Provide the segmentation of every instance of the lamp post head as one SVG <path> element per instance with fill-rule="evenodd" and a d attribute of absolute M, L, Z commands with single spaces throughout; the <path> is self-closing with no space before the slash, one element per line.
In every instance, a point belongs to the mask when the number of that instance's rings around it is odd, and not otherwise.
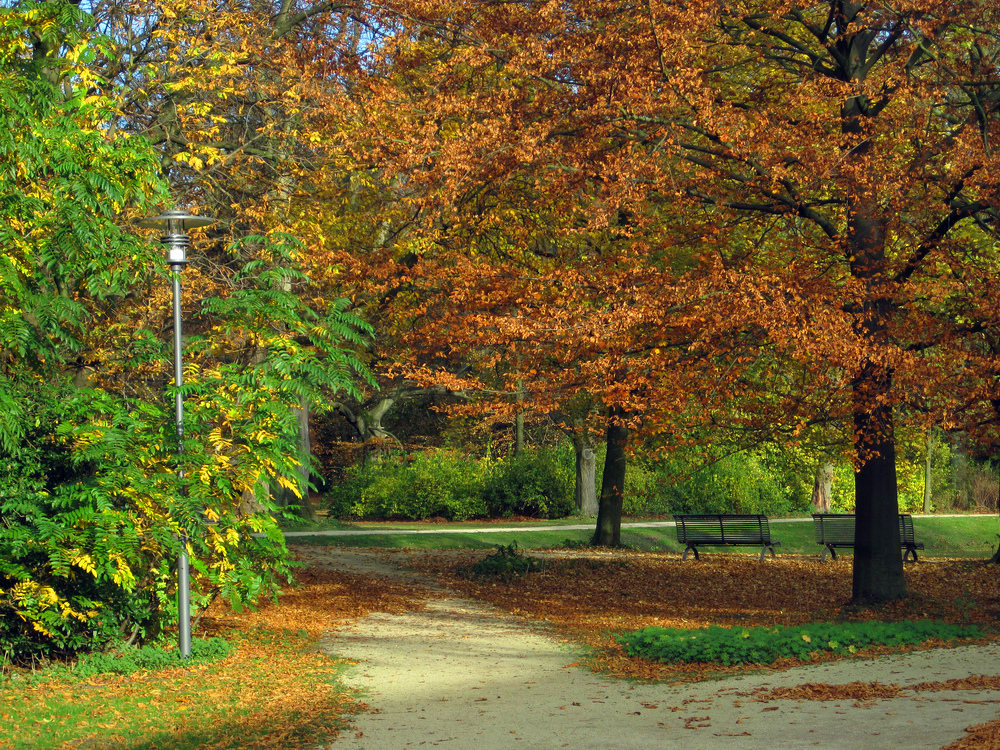
<path fill-rule="evenodd" d="M 174 209 L 157 216 L 143 219 L 138 222 L 139 226 L 163 229 L 163 234 L 160 239 L 167 248 L 167 261 L 172 266 L 184 266 L 187 262 L 186 251 L 190 244 L 190 240 L 187 233 L 191 229 L 207 226 L 216 223 L 214 219 L 195 216 L 178 209 Z"/>

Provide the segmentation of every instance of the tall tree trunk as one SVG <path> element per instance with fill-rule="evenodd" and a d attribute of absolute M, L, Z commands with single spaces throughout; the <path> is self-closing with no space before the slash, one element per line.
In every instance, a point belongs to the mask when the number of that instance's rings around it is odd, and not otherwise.
<path fill-rule="evenodd" d="M 887 215 L 876 187 L 863 180 L 849 181 L 846 193 L 847 229 L 844 248 L 852 277 L 860 283 L 861 296 L 852 311 L 854 328 L 863 351 L 852 379 L 855 467 L 856 518 L 853 569 L 852 602 L 863 605 L 876 604 L 903 598 L 906 592 L 900 549 L 893 413 L 891 402 L 892 371 L 876 357 L 878 352 L 889 348 L 888 323 L 894 305 L 888 285 L 888 264 L 886 255 Z M 845 164 L 861 171 L 872 147 L 871 139 L 864 138 L 863 119 L 869 116 L 868 104 L 861 95 L 846 100 L 842 109 L 842 132 L 854 140 L 861 137 L 845 155 Z"/>
<path fill-rule="evenodd" d="M 601 546 L 621 546 L 620 536 L 626 466 L 626 454 L 625 450 L 628 437 L 628 428 L 621 420 L 621 414 L 616 409 L 612 414 L 607 429 L 607 453 L 604 467 L 596 528 L 593 544 Z"/>
<path fill-rule="evenodd" d="M 817 467 L 812 494 L 812 503 L 816 513 L 829 513 L 831 509 L 832 499 L 832 487 L 834 475 L 834 465 L 826 459 L 822 459 Z"/>
<path fill-rule="evenodd" d="M 296 410 L 298 421 L 298 435 L 299 449 L 302 456 L 302 464 L 300 468 L 300 486 L 301 498 L 298 502 L 299 506 L 299 515 L 311 521 L 317 520 L 316 510 L 310 498 L 310 480 L 312 476 L 312 458 L 311 441 L 309 427 L 309 403 L 303 398 L 300 402 L 300 408 Z"/>
<path fill-rule="evenodd" d="M 892 406 L 886 400 L 891 383 L 891 375 L 885 367 L 868 362 L 854 380 L 854 414 L 856 459 L 859 464 L 855 469 L 856 513 L 852 592 L 852 601 L 856 604 L 876 604 L 903 598 L 906 593 L 900 546 Z"/>

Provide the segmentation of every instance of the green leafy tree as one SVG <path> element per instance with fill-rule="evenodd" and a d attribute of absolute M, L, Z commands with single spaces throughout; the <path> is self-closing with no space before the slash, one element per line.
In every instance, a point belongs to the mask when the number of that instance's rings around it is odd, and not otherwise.
<path fill-rule="evenodd" d="M 297 244 L 285 235 L 255 236 L 220 250 L 237 268 L 226 296 L 209 296 L 184 312 L 192 324 L 185 392 L 188 413 L 183 491 L 178 471 L 168 372 L 166 270 L 155 245 L 126 231 L 131 217 L 151 214 L 167 198 L 158 155 L 145 140 L 116 130 L 122 115 L 115 98 L 94 93 L 89 63 L 92 43 L 87 18 L 65 3 L 29 4 L 0 16 L 0 389 L 0 650 L 16 660 L 96 648 L 113 639 L 153 639 L 173 617 L 173 564 L 180 538 L 188 539 L 198 605 L 220 594 L 238 607 L 270 592 L 289 572 L 289 557 L 277 524 L 278 512 L 260 488 L 275 483 L 301 495 L 299 466 L 310 459 L 298 449 L 296 409 L 301 400 L 352 389 L 362 365 L 349 348 L 362 345 L 369 329 L 337 300 L 316 310 L 303 302 L 308 279 L 296 269 Z"/>

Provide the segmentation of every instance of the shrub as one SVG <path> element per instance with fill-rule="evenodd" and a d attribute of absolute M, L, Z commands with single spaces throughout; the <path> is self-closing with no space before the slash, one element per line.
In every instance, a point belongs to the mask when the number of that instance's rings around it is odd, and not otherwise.
<path fill-rule="evenodd" d="M 544 561 L 522 555 L 518 550 L 516 541 L 508 545 L 498 545 L 495 551 L 466 570 L 467 574 L 472 577 L 496 579 L 507 582 L 531 572 L 541 571 L 544 566 Z"/>
<path fill-rule="evenodd" d="M 572 475 L 559 463 L 554 452 L 543 450 L 529 450 L 518 456 L 512 456 L 502 461 L 489 464 L 482 488 L 482 496 L 490 517 L 524 516 L 542 518 L 560 518 L 571 514 L 575 510 Z"/>
<path fill-rule="evenodd" d="M 197 404 L 190 409 L 187 467 L 190 471 L 185 493 L 178 492 L 178 478 L 161 448 L 168 420 L 165 408 L 121 400 L 101 391 L 68 388 L 46 391 L 34 390 L 59 395 L 48 404 L 25 393 L 22 400 L 44 419 L 24 433 L 33 439 L 0 461 L 0 649 L 15 663 L 68 656 L 82 651 L 97 650 L 116 640 L 152 641 L 174 618 L 175 561 L 178 529 L 189 530 L 193 606 L 201 606 L 217 592 L 237 607 L 273 590 L 290 569 L 283 538 L 270 514 L 238 515 L 232 512 L 234 491 L 225 489 L 226 476 L 213 471 L 195 471 L 210 452 L 202 440 L 207 428 Z M 201 511 L 217 521 L 199 529 Z"/>
<path fill-rule="evenodd" d="M 331 512 L 336 516 L 377 519 L 420 519 L 442 517 L 451 520 L 463 520 L 488 515 L 479 487 L 481 469 L 478 463 L 450 450 L 432 450 L 414 455 L 406 461 L 387 460 L 350 470 L 345 481 L 332 487 L 329 495 Z"/>
<path fill-rule="evenodd" d="M 727 457 L 684 478 L 686 467 L 679 461 L 656 464 L 649 464 L 639 461 L 631 462 L 627 470 L 625 503 L 623 510 L 626 515 L 663 515 L 675 513 L 720 513 L 729 512 L 780 515 L 804 509 L 808 502 L 792 481 L 783 481 L 778 472 L 756 456 L 740 454 Z"/>
<path fill-rule="evenodd" d="M 712 662 L 725 665 L 744 664 L 770 664 L 782 656 L 805 660 L 816 652 L 847 654 L 868 646 L 881 645 L 897 646 L 918 644 L 931 639 L 946 640 L 981 637 L 983 633 L 978 627 L 923 620 L 892 623 L 879 622 L 816 623 L 805 625 L 744 628 L 711 626 L 703 629 L 682 629 L 650 627 L 619 636 L 618 640 L 629 655 L 647 658 L 666 663 Z"/>
<path fill-rule="evenodd" d="M 334 516 L 374 519 L 409 519 L 418 520 L 435 517 L 457 520 L 485 517 L 509 517 L 515 515 L 546 518 L 564 517 L 574 510 L 571 473 L 559 463 L 555 454 L 548 451 L 529 451 L 519 457 L 512 457 L 499 461 L 485 459 L 478 461 L 453 450 L 434 449 L 405 458 L 398 457 L 350 470 L 345 481 L 333 486 L 328 493 L 330 511 Z"/>

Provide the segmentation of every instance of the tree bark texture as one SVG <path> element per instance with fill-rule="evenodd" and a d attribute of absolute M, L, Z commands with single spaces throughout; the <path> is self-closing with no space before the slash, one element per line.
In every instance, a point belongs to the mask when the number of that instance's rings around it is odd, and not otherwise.
<path fill-rule="evenodd" d="M 821 460 L 817 468 L 812 494 L 812 504 L 816 513 L 830 513 L 832 504 L 832 488 L 834 476 L 834 465 L 830 462 L 826 460 Z"/>
<path fill-rule="evenodd" d="M 620 536 L 626 466 L 626 447 L 629 431 L 626 425 L 615 419 L 616 415 L 612 415 L 612 419 L 607 428 L 607 453 L 604 467 L 596 528 L 593 543 L 599 546 L 621 546 Z"/>
<path fill-rule="evenodd" d="M 889 365 L 879 360 L 877 352 L 887 349 L 888 325 L 893 306 L 888 287 L 888 263 L 886 255 L 887 218 L 880 204 L 876 187 L 848 180 L 847 194 L 847 230 L 845 248 L 852 277 L 862 284 L 862 293 L 853 310 L 853 326 L 859 340 L 859 361 L 852 378 L 856 510 L 852 594 L 852 603 L 866 605 L 901 599 L 906 593 L 899 539 L 898 505 L 893 412 L 891 401 L 892 372 Z M 842 113 L 842 133 L 854 136 L 862 135 L 862 119 L 866 117 L 866 104 L 860 96 L 844 102 Z M 845 155 L 845 162 L 851 166 L 863 164 L 871 149 L 871 140 L 863 140 Z"/>
<path fill-rule="evenodd" d="M 576 466 L 575 499 L 578 512 L 583 516 L 596 517 L 599 512 L 599 506 L 596 489 L 596 456 L 592 447 L 575 442 Z"/>
<path fill-rule="evenodd" d="M 298 436 L 299 448 L 303 463 L 300 467 L 300 483 L 301 500 L 299 500 L 299 515 L 314 522 L 317 518 L 316 510 L 310 498 L 310 480 L 312 476 L 312 457 L 311 440 L 309 428 L 309 418 L 310 412 L 309 403 L 303 398 L 300 402 L 300 408 L 295 411 L 298 421 Z"/>
<path fill-rule="evenodd" d="M 855 445 L 861 465 L 855 468 L 856 517 L 852 593 L 852 601 L 857 604 L 876 604 L 903 598 L 906 590 L 900 547 L 894 438 L 892 432 L 892 406 L 877 397 L 887 394 L 892 377 L 885 369 L 868 363 L 855 381 L 854 409 Z"/>
<path fill-rule="evenodd" d="M 926 437 L 925 448 L 924 482 L 923 493 L 923 513 L 930 513 L 932 508 L 933 458 L 933 454 L 936 444 L 936 437 L 933 429 L 929 429 Z"/>

